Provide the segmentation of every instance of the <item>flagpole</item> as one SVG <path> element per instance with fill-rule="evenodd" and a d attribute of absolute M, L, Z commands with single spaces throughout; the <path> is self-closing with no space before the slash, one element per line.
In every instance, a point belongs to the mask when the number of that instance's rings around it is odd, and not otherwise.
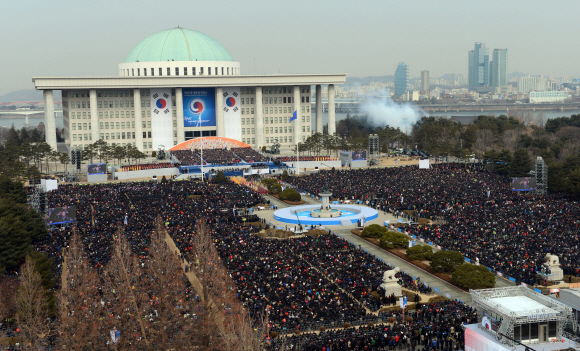
<path fill-rule="evenodd" d="M 203 140 L 201 126 L 201 112 L 199 115 L 199 122 L 198 124 L 200 128 L 200 136 L 201 154 L 201 177 L 202 183 L 204 180 L 204 171 L 203 148 Z"/>
<path fill-rule="evenodd" d="M 300 171 L 299 164 L 299 144 L 298 141 L 296 145 L 297 153 L 297 164 L 296 162 L 297 168 L 296 173 L 298 176 Z"/>

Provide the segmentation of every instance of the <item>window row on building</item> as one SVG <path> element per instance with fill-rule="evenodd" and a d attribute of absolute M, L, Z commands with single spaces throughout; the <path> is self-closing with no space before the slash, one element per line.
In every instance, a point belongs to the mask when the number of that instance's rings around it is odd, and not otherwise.
<path fill-rule="evenodd" d="M 138 68 L 124 69 L 122 70 L 123 76 L 163 76 L 165 71 L 165 76 L 171 76 L 173 71 L 174 76 L 179 76 L 181 75 L 186 76 L 190 75 L 193 76 L 200 75 L 198 76 L 209 75 L 235 75 L 240 73 L 235 67 L 191 67 L 191 70 L 187 69 L 190 67 L 174 67 L 173 69 L 170 67 L 159 67 L 157 68 Z"/>
<path fill-rule="evenodd" d="M 279 137 L 266 137 L 265 139 L 267 144 L 272 143 L 292 143 L 293 136 L 281 136 Z M 252 140 L 252 144 L 256 143 L 255 142 L 253 137 Z M 303 142 L 305 139 L 305 137 L 303 137 Z M 244 142 L 246 141 L 241 140 Z M 246 139 L 249 140 L 249 139 L 250 138 Z"/>

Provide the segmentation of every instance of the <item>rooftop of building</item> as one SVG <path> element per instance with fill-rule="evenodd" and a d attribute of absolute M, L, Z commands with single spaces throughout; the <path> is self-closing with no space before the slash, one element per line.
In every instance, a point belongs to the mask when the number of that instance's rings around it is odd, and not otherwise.
<path fill-rule="evenodd" d="M 552 309 L 545 305 L 528 297 L 524 296 L 510 296 L 506 297 L 501 297 L 489 299 L 493 302 L 497 304 L 497 306 L 501 308 L 507 312 L 519 312 L 536 311 L 540 310 L 544 313 L 560 313 L 559 311 Z"/>
<path fill-rule="evenodd" d="M 125 63 L 138 62 L 182 61 L 235 61 L 229 53 L 219 42 L 205 34 L 200 32 L 179 27 L 171 29 L 165 30 L 152 34 L 137 44 L 126 58 Z"/>

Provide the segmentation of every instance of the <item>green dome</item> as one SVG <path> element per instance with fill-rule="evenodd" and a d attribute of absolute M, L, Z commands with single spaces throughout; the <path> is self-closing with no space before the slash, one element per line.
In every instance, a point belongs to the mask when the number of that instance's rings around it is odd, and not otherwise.
<path fill-rule="evenodd" d="M 140 62 L 181 61 L 234 61 L 232 57 L 224 47 L 218 42 L 212 38 L 200 32 L 177 27 L 177 28 L 165 30 L 153 34 L 141 41 L 131 52 L 126 58 L 125 63 Z"/>

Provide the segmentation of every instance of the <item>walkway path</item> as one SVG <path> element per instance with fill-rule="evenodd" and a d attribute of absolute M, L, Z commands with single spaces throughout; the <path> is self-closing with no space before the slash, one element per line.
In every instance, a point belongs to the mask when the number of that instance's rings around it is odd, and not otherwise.
<path fill-rule="evenodd" d="M 210 307 L 216 304 L 211 299 L 206 302 L 205 297 L 201 292 L 203 291 L 202 284 L 198 277 L 190 270 L 185 273 L 185 266 L 186 264 L 190 266 L 192 264 L 184 260 L 180 259 L 180 263 L 184 273 L 196 291 L 201 293 L 199 295 L 203 303 L 205 303 L 208 308 L 212 308 Z M 219 309 L 213 309 L 214 313 L 211 314 L 222 335 L 226 334 L 225 333 L 224 320 L 223 315 L 219 313 Z M 179 257 L 180 257 L 180 251 L 171 237 L 165 229 L 165 240 L 171 250 Z"/>
<path fill-rule="evenodd" d="M 418 267 L 413 265 L 402 259 L 357 236 L 350 232 L 355 226 L 327 226 L 335 233 L 355 245 L 360 245 L 360 247 L 393 266 L 398 267 L 403 271 L 415 277 L 420 277 L 422 282 L 427 283 L 431 288 L 435 287 L 439 289 L 438 295 L 449 296 L 453 299 L 458 299 L 466 303 L 472 302 L 471 295 L 467 292 L 456 287 Z M 274 220 L 274 210 L 265 210 L 263 211 L 255 211 L 254 213 L 268 222 L 276 226 L 284 227 L 288 224 Z M 379 211 L 378 218 L 367 223 L 383 225 L 385 220 L 390 220 L 393 224 L 398 220 L 391 214 Z M 496 287 L 514 286 L 512 282 L 496 276 Z M 287 204 L 271 196 L 266 196 L 272 203 L 280 208 L 290 207 Z M 303 200 L 308 204 L 319 204 L 320 202 L 310 197 L 303 196 Z"/>

